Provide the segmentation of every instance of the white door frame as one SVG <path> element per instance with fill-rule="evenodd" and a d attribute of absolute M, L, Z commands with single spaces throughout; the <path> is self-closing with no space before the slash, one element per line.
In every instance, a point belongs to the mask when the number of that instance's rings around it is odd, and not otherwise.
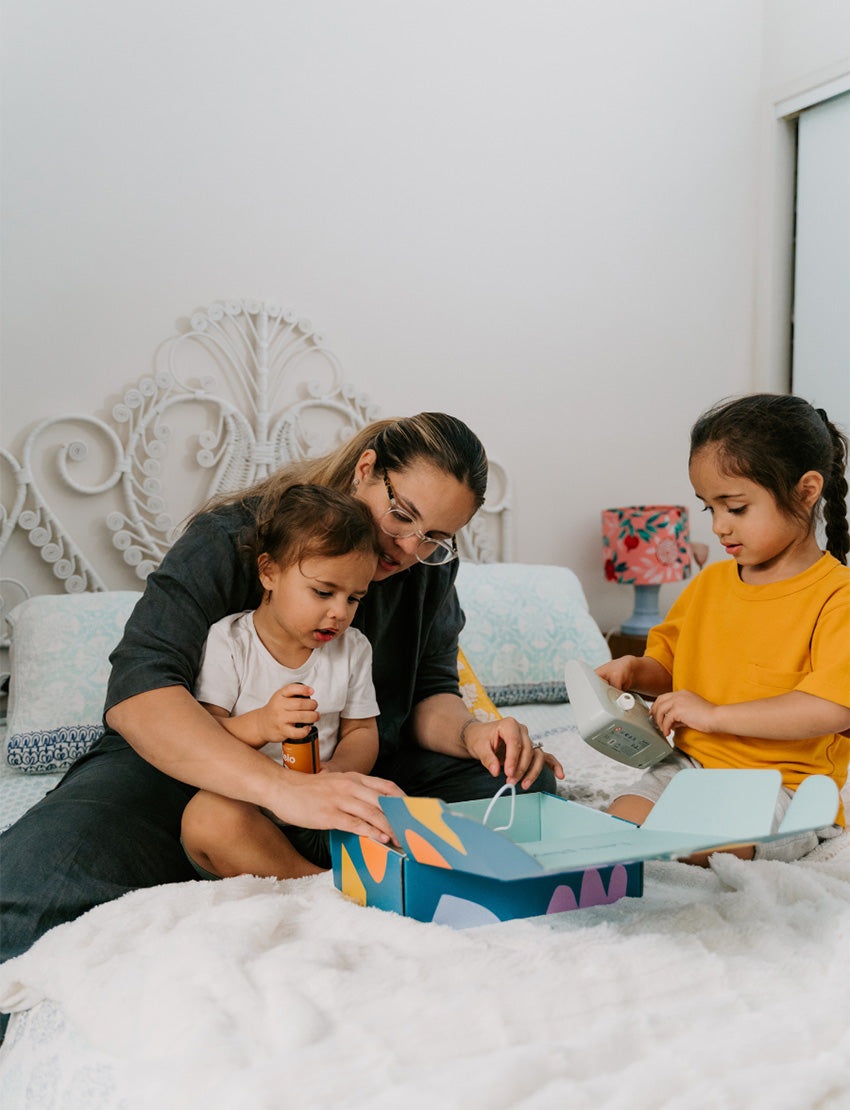
<path fill-rule="evenodd" d="M 841 65 L 802 80 L 772 96 L 766 94 L 761 115 L 761 185 L 758 191 L 754 346 L 751 387 L 758 391 L 787 392 L 791 382 L 791 319 L 793 308 L 795 189 L 797 146 L 797 116 L 806 109 L 850 90 L 850 71 L 845 60 Z"/>

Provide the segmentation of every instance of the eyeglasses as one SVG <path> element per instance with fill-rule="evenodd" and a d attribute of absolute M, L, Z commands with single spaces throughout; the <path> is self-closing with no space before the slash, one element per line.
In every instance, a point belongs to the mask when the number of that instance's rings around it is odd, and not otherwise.
<path fill-rule="evenodd" d="M 390 503 L 389 507 L 380 519 L 379 526 L 384 533 L 398 539 L 408 538 L 414 536 L 418 537 L 419 541 L 415 554 L 418 561 L 426 565 L 442 565 L 457 557 L 458 552 L 454 535 L 450 541 L 429 536 L 417 528 L 415 518 L 408 512 L 397 504 L 393 490 L 386 471 L 384 469 L 383 477 Z"/>

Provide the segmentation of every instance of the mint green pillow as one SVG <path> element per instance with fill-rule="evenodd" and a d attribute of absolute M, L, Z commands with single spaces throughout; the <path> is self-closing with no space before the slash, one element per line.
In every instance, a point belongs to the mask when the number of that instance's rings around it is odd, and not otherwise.
<path fill-rule="evenodd" d="M 491 700 L 498 706 L 567 700 L 563 668 L 569 659 L 580 659 L 595 667 L 611 658 L 609 647 L 589 611 L 582 585 L 572 570 L 557 566 L 511 563 L 475 564 L 464 562 L 460 564 L 456 583 L 460 602 L 467 619 L 460 636 L 460 647 Z"/>
<path fill-rule="evenodd" d="M 30 774 L 64 770 L 103 733 L 102 720 L 109 669 L 108 656 L 121 638 L 126 621 L 141 593 L 133 591 L 107 592 L 36 596 L 18 604 L 7 616 L 10 633 L 10 685 L 6 753 L 8 765 Z"/>

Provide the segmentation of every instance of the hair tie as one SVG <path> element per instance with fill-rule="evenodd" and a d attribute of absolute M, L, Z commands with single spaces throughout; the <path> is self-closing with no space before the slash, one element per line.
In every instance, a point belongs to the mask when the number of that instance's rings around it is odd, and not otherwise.
<path fill-rule="evenodd" d="M 821 419 L 825 425 L 829 425 L 829 420 L 828 416 L 826 412 L 823 408 L 817 408 L 815 411 Z"/>

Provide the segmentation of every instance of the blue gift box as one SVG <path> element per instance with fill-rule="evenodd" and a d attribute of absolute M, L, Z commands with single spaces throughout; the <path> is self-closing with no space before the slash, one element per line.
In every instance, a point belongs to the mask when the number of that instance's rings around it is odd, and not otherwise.
<path fill-rule="evenodd" d="M 537 793 L 517 797 L 446 804 L 435 798 L 385 797 L 380 802 L 400 846 L 396 848 L 353 834 L 331 831 L 334 883 L 341 892 L 361 904 L 389 910 L 424 921 L 464 927 L 607 904 L 642 893 L 644 860 L 681 858 L 692 853 L 769 840 L 832 824 L 840 804 L 836 784 L 825 776 L 812 776 L 802 782 L 779 828 L 772 822 L 782 776 L 775 770 L 685 770 L 675 776 L 641 827 L 551 794 Z"/>

